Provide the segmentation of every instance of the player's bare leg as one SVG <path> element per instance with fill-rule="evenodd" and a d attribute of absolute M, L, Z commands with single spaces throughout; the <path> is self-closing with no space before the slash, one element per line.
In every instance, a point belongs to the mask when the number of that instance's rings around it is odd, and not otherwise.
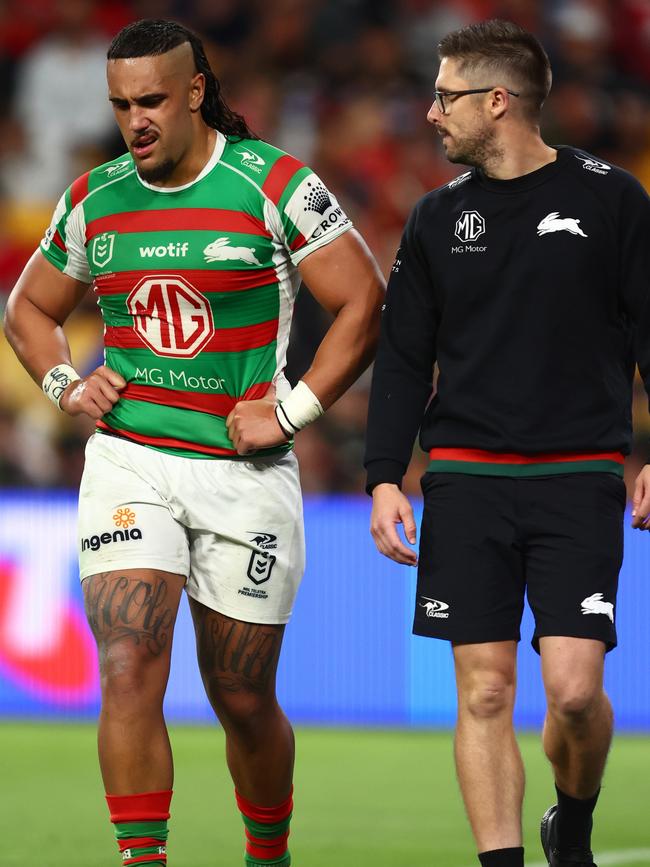
<path fill-rule="evenodd" d="M 285 626 L 252 624 L 232 619 L 190 599 L 190 605 L 195 624 L 199 665 L 207 695 L 225 731 L 228 765 L 238 792 L 255 803 L 273 805 L 287 798 L 291 788 L 294 758 L 294 741 L 292 729 L 275 696 L 276 672 Z"/>
<path fill-rule="evenodd" d="M 185 579 L 177 574 L 148 569 L 137 569 L 101 573 L 85 578 L 83 585 L 87 618 L 97 642 L 99 652 L 102 698 L 98 737 L 100 763 L 110 816 L 122 858 L 135 866 L 166 867 L 167 823 L 172 795 L 173 768 L 171 750 L 162 708 L 169 673 L 173 628 Z"/>
<path fill-rule="evenodd" d="M 293 806 L 292 785 L 294 758 L 294 736 L 289 722 L 279 705 L 275 693 L 276 672 L 285 626 L 252 624 L 230 618 L 189 599 L 195 626 L 199 664 L 206 692 L 226 734 L 226 751 L 228 766 L 235 785 L 237 802 L 246 830 L 246 865 L 256 865 L 270 861 L 279 866 L 291 864 L 287 843 Z"/>
<path fill-rule="evenodd" d="M 543 733 L 544 750 L 553 768 L 558 795 L 558 810 L 552 817 L 554 824 L 552 839 L 559 850 L 574 848 L 590 849 L 591 816 L 595 807 L 613 734 L 613 711 L 603 687 L 605 647 L 601 641 L 566 637 L 542 637 L 540 641 L 542 672 L 547 698 L 547 711 Z"/>
<path fill-rule="evenodd" d="M 455 740 L 455 754 L 457 774 L 466 809 L 479 853 L 522 847 L 521 815 L 524 787 L 524 769 L 512 722 L 516 683 L 516 641 L 453 645 L 458 695 L 458 717 Z"/>
<path fill-rule="evenodd" d="M 163 715 L 162 704 L 169 673 L 173 628 L 185 579 L 181 576 L 157 570 L 138 569 L 109 572 L 91 576 L 83 581 L 86 614 L 98 646 L 101 678 L 102 700 L 98 737 L 100 764 L 106 792 L 112 795 L 125 795 L 171 789 L 173 773 L 171 750 Z"/>

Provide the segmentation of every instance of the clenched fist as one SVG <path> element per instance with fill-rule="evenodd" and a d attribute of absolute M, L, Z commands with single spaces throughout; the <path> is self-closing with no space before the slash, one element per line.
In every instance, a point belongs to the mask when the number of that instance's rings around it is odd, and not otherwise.
<path fill-rule="evenodd" d="M 73 417 L 85 413 L 93 419 L 98 420 L 104 415 L 109 412 L 119 399 L 120 393 L 126 386 L 126 380 L 120 375 L 105 365 L 101 365 L 88 376 L 72 383 L 68 386 L 61 397 L 60 404 L 61 409 Z"/>

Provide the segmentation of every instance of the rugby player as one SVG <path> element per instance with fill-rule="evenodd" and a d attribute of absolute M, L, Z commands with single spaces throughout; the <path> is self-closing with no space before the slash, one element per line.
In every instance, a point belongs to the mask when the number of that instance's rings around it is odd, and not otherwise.
<path fill-rule="evenodd" d="M 509 22 L 488 21 L 455 31 L 442 39 L 435 98 L 428 115 L 450 160 L 473 168 L 447 185 L 424 196 L 410 215 L 390 278 L 370 401 L 366 462 L 373 505 L 371 530 L 379 551 L 398 562 L 415 566 L 418 559 L 396 530 L 400 522 L 411 545 L 417 540 L 413 512 L 400 487 L 417 431 L 432 460 L 422 480 L 424 498 L 414 632 L 452 642 L 458 690 L 455 754 L 458 778 L 482 867 L 523 867 L 521 817 L 525 773 L 513 729 L 517 645 L 525 593 L 535 616 L 534 648 L 540 653 L 547 705 L 542 742 L 554 774 L 558 801 L 545 813 L 541 828 L 543 849 L 551 867 L 595 867 L 590 844 L 592 821 L 612 734 L 612 709 L 603 688 L 604 654 L 616 645 L 615 613 L 625 499 L 622 464 L 631 447 L 631 398 L 635 359 L 650 393 L 650 208 L 647 194 L 629 173 L 571 147 L 549 147 L 540 136 L 540 111 L 551 85 L 548 56 L 535 37 Z M 649 529 L 650 467 L 644 467 L 635 485 L 633 527 Z M 431 401 L 434 362 L 439 368 L 438 390 Z"/>
<path fill-rule="evenodd" d="M 98 425 L 88 444 L 79 507 L 80 570 L 87 615 L 99 649 L 102 702 L 99 724 L 99 756 L 109 809 L 124 864 L 164 867 L 172 790 L 172 757 L 162 707 L 169 671 L 174 624 L 183 587 L 187 592 L 196 632 L 198 660 L 207 695 L 226 733 L 226 754 L 246 832 L 247 865 L 289 865 L 287 841 L 292 810 L 293 732 L 275 696 L 275 677 L 282 640 L 304 566 L 301 493 L 292 437 L 329 407 L 365 369 L 374 353 L 384 286 L 381 274 L 363 241 L 323 182 L 299 160 L 256 138 L 241 117 L 227 108 L 198 37 L 170 21 L 144 20 L 125 27 L 108 50 L 108 95 L 129 152 L 79 178 L 63 194 L 44 238 L 15 287 L 7 306 L 6 333 L 24 366 L 64 413 L 90 416 Z M 301 278 L 334 319 L 303 379 L 292 389 L 283 374 L 294 302 Z M 83 378 L 74 370 L 62 326 L 92 284 L 105 324 L 105 364 Z"/>

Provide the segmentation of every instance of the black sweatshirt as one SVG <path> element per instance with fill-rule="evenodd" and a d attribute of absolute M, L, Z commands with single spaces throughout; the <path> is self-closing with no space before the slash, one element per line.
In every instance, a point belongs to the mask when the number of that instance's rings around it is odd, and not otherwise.
<path fill-rule="evenodd" d="M 390 277 L 370 398 L 366 455 L 368 490 L 380 482 L 402 483 L 418 428 L 422 448 L 453 447 L 521 454 L 618 451 L 628 455 L 631 444 L 631 400 L 635 360 L 650 394 L 650 200 L 638 181 L 625 171 L 570 147 L 560 147 L 556 161 L 517 179 L 497 181 L 475 169 L 423 197 L 410 215 Z M 436 394 L 431 402 L 434 362 L 440 368 Z"/>

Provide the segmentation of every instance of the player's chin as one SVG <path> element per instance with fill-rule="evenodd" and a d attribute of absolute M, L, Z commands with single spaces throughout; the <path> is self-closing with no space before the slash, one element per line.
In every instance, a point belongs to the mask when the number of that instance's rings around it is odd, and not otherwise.
<path fill-rule="evenodd" d="M 139 160 L 134 158 L 139 176 L 145 181 L 149 183 L 155 183 L 166 180 L 171 176 L 176 166 L 176 162 L 167 158 L 160 158 L 155 161 L 149 159 Z"/>

